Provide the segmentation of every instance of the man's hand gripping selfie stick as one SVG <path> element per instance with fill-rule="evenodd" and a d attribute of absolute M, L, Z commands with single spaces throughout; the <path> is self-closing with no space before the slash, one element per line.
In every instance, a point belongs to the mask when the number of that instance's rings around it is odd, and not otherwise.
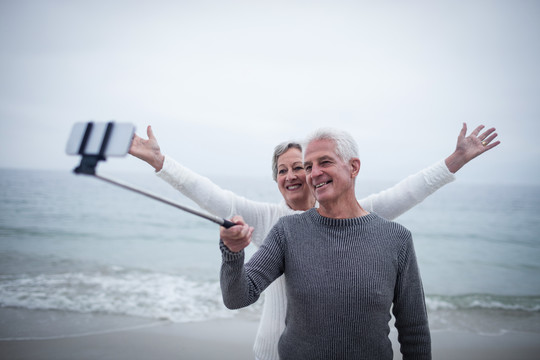
<path fill-rule="evenodd" d="M 92 131 L 94 127 L 94 123 L 88 122 L 84 131 L 77 154 L 82 155 L 81 164 L 73 170 L 77 174 L 90 175 L 107 182 L 146 196 L 177 208 L 197 216 L 204 218 L 227 228 L 237 225 L 228 220 L 199 211 L 190 208 L 145 191 L 124 183 L 96 174 L 96 167 L 99 161 L 106 161 L 106 156 L 107 150 L 115 124 L 114 122 L 107 123 L 98 154 L 89 154 L 86 151 Z M 127 148 L 125 152 L 129 149 L 130 140 Z"/>

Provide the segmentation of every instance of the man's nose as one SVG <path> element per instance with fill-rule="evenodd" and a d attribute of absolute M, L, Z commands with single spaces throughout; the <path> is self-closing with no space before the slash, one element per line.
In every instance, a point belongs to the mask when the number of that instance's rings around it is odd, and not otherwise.
<path fill-rule="evenodd" d="M 322 174 L 322 172 L 320 168 L 321 167 L 319 167 L 315 165 L 313 165 L 311 171 L 311 175 L 312 177 L 316 177 Z"/>

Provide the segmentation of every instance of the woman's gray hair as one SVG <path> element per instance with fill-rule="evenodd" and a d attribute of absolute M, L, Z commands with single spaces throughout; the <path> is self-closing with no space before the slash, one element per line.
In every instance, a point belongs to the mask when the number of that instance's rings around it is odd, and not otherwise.
<path fill-rule="evenodd" d="M 304 143 L 306 147 L 310 143 L 317 140 L 330 140 L 334 142 L 336 146 L 336 153 L 343 161 L 347 162 L 353 158 L 359 158 L 359 153 L 358 146 L 356 142 L 352 136 L 348 133 L 344 131 L 336 129 L 330 128 L 322 128 L 316 130 L 309 135 L 306 139 Z"/>
<path fill-rule="evenodd" d="M 272 170 L 273 180 L 277 182 L 278 166 L 278 159 L 279 157 L 290 149 L 293 148 L 297 149 L 302 153 L 302 145 L 296 142 L 284 142 L 279 144 L 275 147 L 272 159 Z"/>

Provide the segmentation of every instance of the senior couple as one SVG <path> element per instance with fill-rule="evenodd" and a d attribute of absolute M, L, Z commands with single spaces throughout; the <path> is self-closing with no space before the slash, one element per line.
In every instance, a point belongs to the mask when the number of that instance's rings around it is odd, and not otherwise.
<path fill-rule="evenodd" d="M 482 125 L 467 136 L 465 124 L 459 135 L 456 149 L 449 157 L 382 192 L 357 201 L 354 189 L 360 166 L 355 142 L 350 135 L 339 131 L 319 131 L 309 138 L 303 159 L 300 145 L 294 143 L 278 146 L 274 155 L 273 168 L 274 177 L 285 201 L 279 205 L 252 201 L 221 189 L 209 180 L 194 173 L 162 154 L 149 126 L 147 141 L 135 136 L 130 153 L 146 161 L 158 171 L 158 175 L 210 212 L 223 217 L 241 214 L 245 218 L 233 217 L 238 226 L 220 230 L 222 257 L 221 285 L 225 304 L 231 308 L 239 308 L 254 303 L 266 288 L 265 303 L 254 349 L 257 359 L 363 359 L 393 359 L 392 348 L 388 338 L 390 311 L 394 312 L 402 354 L 406 358 L 431 358 L 430 339 L 422 287 L 410 232 L 400 225 L 384 219 L 393 219 L 418 203 L 442 186 L 454 179 L 454 173 L 470 160 L 499 144 L 492 128 L 481 134 Z M 261 247 L 245 265 L 244 249 L 251 240 Z"/>

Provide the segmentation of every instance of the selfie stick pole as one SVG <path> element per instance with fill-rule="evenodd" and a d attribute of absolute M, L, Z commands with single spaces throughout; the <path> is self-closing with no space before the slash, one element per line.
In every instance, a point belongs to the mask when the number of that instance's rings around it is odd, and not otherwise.
<path fill-rule="evenodd" d="M 202 217 L 227 228 L 236 225 L 228 220 L 213 216 L 182 205 L 171 201 L 156 195 L 143 190 L 139 189 L 127 184 L 96 174 L 93 175 L 99 179 L 104 181 L 132 191 L 146 196 L 177 208 L 197 216 Z"/>
<path fill-rule="evenodd" d="M 84 152 L 88 141 L 89 135 L 92 130 L 92 123 L 88 123 L 87 128 L 78 153 L 82 155 L 81 164 L 73 170 L 77 174 L 81 174 L 90 175 L 104 181 L 135 192 L 175 207 L 179 209 L 200 217 L 204 218 L 220 225 L 226 228 L 230 228 L 236 224 L 228 220 L 195 210 L 143 190 L 139 189 L 127 184 L 96 174 L 95 168 L 100 160 L 106 161 L 104 154 L 109 140 L 113 125 L 111 121 L 107 126 L 107 127 L 101 147 L 98 155 L 85 155 Z"/>

